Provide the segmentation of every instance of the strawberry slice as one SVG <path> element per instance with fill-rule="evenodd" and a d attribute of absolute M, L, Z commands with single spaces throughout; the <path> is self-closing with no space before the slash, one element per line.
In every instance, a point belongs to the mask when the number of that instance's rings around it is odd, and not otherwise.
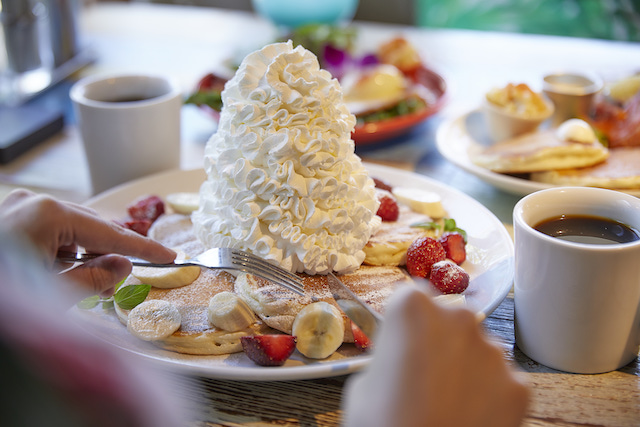
<path fill-rule="evenodd" d="M 450 259 L 459 265 L 463 263 L 466 259 L 466 244 L 464 238 L 460 233 L 456 232 L 445 232 L 438 240 L 444 248 L 446 253 L 446 257 Z"/>
<path fill-rule="evenodd" d="M 464 269 L 453 262 L 449 260 L 444 260 L 436 263 L 432 266 L 429 278 L 432 284 L 440 291 L 444 294 L 459 294 L 465 291 L 468 287 L 470 278 Z"/>
<path fill-rule="evenodd" d="M 406 266 L 410 275 L 417 277 L 428 278 L 433 264 L 446 259 L 446 253 L 441 243 L 435 239 L 430 237 L 420 237 L 413 242 L 408 248 L 407 253 Z"/>
<path fill-rule="evenodd" d="M 160 197 L 153 195 L 140 197 L 127 207 L 127 211 L 130 217 L 135 220 L 148 220 L 152 223 L 161 215 L 165 212 L 165 206 L 163 201 Z"/>
<path fill-rule="evenodd" d="M 262 366 L 280 366 L 284 364 L 287 359 L 291 356 L 296 347 L 296 337 L 284 334 L 269 334 L 265 335 L 245 336 L 241 337 L 241 344 L 246 355 L 255 363 Z"/>
<path fill-rule="evenodd" d="M 362 330 L 352 321 L 350 321 L 352 333 L 353 333 L 355 346 L 362 351 L 365 351 L 372 347 L 372 342 Z"/>

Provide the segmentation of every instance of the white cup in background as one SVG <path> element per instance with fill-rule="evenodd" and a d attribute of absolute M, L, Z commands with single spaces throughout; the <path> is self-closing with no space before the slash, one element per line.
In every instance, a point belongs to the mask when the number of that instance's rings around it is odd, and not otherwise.
<path fill-rule="evenodd" d="M 180 114 L 182 103 L 182 95 L 179 86 L 166 77 L 153 75 L 115 75 L 87 77 L 77 82 L 71 89 L 70 94 L 89 166 L 93 194 L 99 193 L 112 187 L 139 177 L 165 170 L 179 168 L 180 164 Z"/>
<path fill-rule="evenodd" d="M 594 188 L 566 187 L 538 191 L 523 198 L 515 206 L 513 216 L 515 243 L 515 277 L 514 284 L 516 345 L 527 355 L 536 361 L 552 368 L 568 372 L 590 374 L 615 370 L 631 362 L 638 354 L 640 339 L 640 240 L 605 245 L 588 243 L 577 243 L 548 235 L 534 229 L 540 222 L 562 215 L 584 215 L 608 218 L 628 226 L 636 231 L 640 230 L 640 199 L 616 191 Z"/>

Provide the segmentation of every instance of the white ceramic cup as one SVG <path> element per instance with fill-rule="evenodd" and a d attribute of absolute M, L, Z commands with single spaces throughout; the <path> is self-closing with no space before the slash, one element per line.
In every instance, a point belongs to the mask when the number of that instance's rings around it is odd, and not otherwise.
<path fill-rule="evenodd" d="M 180 168 L 180 114 L 182 102 L 181 92 L 178 86 L 166 77 L 151 75 L 113 75 L 88 77 L 77 82 L 71 89 L 70 94 L 82 139 L 90 171 L 93 195 L 112 187 L 139 177 L 164 170 Z"/>
<path fill-rule="evenodd" d="M 514 208 L 513 219 L 515 238 L 515 277 L 514 284 L 516 345 L 527 355 L 536 361 L 552 368 L 568 372 L 590 374 L 615 370 L 631 362 L 638 354 L 640 338 L 640 241 L 607 245 L 576 243 L 547 235 L 532 228 L 542 221 L 562 215 L 585 215 L 609 218 L 627 225 L 636 230 L 640 230 L 640 199 L 617 191 L 582 187 L 560 187 L 534 192 L 520 200 Z"/>

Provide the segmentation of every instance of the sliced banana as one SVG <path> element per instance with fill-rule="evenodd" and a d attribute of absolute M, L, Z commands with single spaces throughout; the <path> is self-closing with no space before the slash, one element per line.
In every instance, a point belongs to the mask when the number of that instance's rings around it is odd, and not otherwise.
<path fill-rule="evenodd" d="M 131 274 L 143 283 L 158 288 L 167 289 L 181 287 L 190 284 L 200 276 L 200 267 L 194 266 L 158 268 L 160 267 L 143 267 L 137 266 L 132 269 Z M 177 259 L 184 259 L 185 253 L 178 251 Z"/>
<path fill-rule="evenodd" d="M 297 336 L 297 342 L 296 347 L 298 351 L 307 357 L 317 359 L 323 359 L 331 355 L 339 348 L 343 341 L 344 337 L 344 320 L 339 310 L 331 304 L 323 301 L 318 301 L 310 304 L 306 306 L 299 312 L 294 320 L 292 328 L 292 335 Z"/>
<path fill-rule="evenodd" d="M 171 302 L 163 300 L 149 300 L 143 302 L 132 309 L 129 313 L 127 324 L 127 328 L 130 333 L 138 338 L 147 341 L 153 341 L 167 338 L 179 329 L 181 322 L 181 315 L 178 309 Z"/>
<path fill-rule="evenodd" d="M 199 193 L 183 192 L 179 192 L 177 193 L 171 193 L 166 196 L 166 201 L 175 213 L 179 213 L 181 214 L 188 215 L 199 208 Z"/>
<path fill-rule="evenodd" d="M 394 187 L 392 193 L 397 199 L 401 203 L 405 204 L 415 211 L 429 216 L 433 218 L 441 218 L 445 216 L 446 212 L 443 207 L 441 197 L 436 193 L 429 191 L 415 188 L 403 187 Z"/>
<path fill-rule="evenodd" d="M 235 332 L 246 328 L 255 323 L 256 317 L 253 311 L 245 301 L 234 292 L 224 291 L 217 294 L 210 299 L 208 310 L 208 319 L 211 324 L 216 327 L 231 332 Z"/>
<path fill-rule="evenodd" d="M 434 301 L 439 304 L 443 306 L 466 306 L 466 296 L 459 294 L 445 294 L 443 295 L 439 295 L 434 297 Z"/>

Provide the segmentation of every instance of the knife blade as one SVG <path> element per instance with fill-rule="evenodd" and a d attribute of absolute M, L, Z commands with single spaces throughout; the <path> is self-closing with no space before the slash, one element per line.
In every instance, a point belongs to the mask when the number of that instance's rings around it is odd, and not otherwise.
<path fill-rule="evenodd" d="M 350 320 L 354 322 L 371 341 L 373 341 L 376 333 L 382 322 L 382 316 L 374 310 L 347 287 L 335 274 L 329 273 L 327 277 L 327 281 L 333 296 L 339 306 Z"/>

